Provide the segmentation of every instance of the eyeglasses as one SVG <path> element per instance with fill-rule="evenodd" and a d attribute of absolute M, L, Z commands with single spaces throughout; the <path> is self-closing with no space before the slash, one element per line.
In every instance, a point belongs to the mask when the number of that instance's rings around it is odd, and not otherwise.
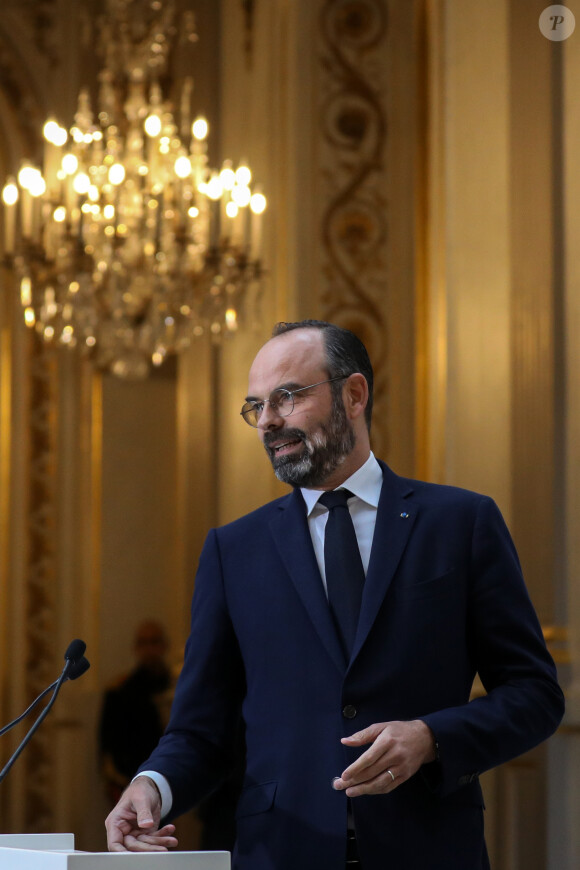
<path fill-rule="evenodd" d="M 320 385 L 340 380 L 346 379 L 350 375 L 343 375 L 334 377 L 317 383 L 291 390 L 280 388 L 273 391 L 268 398 L 260 401 L 254 400 L 245 402 L 240 412 L 247 424 L 257 429 L 259 420 L 264 409 L 266 402 L 268 402 L 272 411 L 282 417 L 287 417 L 292 414 L 294 407 L 294 395 L 305 390 L 311 389 Z"/>

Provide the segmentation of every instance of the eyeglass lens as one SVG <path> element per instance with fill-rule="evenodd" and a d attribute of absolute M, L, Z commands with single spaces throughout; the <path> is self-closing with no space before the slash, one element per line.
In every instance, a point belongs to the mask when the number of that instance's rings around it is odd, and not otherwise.
<path fill-rule="evenodd" d="M 272 411 L 284 417 L 288 416 L 292 413 L 294 406 L 293 394 L 289 391 L 281 388 L 272 392 L 267 400 L 271 407 Z M 249 424 L 256 427 L 264 407 L 264 402 L 247 402 L 242 409 L 242 414 Z"/>

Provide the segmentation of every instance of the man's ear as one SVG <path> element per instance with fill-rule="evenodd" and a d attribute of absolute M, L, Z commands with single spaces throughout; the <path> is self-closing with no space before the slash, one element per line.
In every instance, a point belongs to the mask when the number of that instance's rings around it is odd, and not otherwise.
<path fill-rule="evenodd" d="M 349 419 L 353 420 L 363 415 L 367 404 L 369 395 L 367 382 L 365 377 L 360 373 L 354 373 L 345 380 L 345 384 L 343 390 L 343 398 L 345 410 Z"/>

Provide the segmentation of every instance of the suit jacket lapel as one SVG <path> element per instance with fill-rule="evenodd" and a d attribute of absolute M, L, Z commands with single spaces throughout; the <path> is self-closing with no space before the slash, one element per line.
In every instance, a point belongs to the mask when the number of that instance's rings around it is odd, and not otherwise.
<path fill-rule="evenodd" d="M 417 507 L 409 502 L 409 497 L 414 490 L 408 481 L 404 481 L 392 472 L 385 464 L 380 462 L 384 477 L 380 497 L 368 571 L 365 584 L 357 633 L 353 650 L 353 659 L 359 652 L 376 618 L 407 544 L 417 513 Z"/>
<path fill-rule="evenodd" d="M 336 630 L 334 626 L 316 559 L 308 526 L 304 501 L 299 490 L 294 490 L 288 497 L 279 503 L 277 512 L 270 522 L 271 532 L 285 567 L 325 648 L 342 674 L 346 665 Z"/>

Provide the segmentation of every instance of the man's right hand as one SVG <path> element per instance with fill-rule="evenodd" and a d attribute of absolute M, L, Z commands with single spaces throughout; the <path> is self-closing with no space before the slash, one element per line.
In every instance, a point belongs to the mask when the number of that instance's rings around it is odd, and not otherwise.
<path fill-rule="evenodd" d="M 166 825 L 159 830 L 161 811 L 161 798 L 156 785 L 147 777 L 139 777 L 130 784 L 121 797 L 118 803 L 106 819 L 105 826 L 107 831 L 108 849 L 113 852 L 124 851 L 136 852 L 143 851 L 166 851 L 177 846 L 177 840 L 173 835 L 176 828 L 172 825 Z"/>

